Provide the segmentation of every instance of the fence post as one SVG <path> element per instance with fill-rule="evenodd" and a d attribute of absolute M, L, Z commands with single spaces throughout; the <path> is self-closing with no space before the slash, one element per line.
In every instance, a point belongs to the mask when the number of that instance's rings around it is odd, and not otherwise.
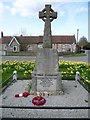
<path fill-rule="evenodd" d="M 76 82 L 78 80 L 80 80 L 80 74 L 77 70 L 75 78 Z"/>
<path fill-rule="evenodd" d="M 13 80 L 16 80 L 17 82 L 17 71 L 14 71 L 13 74 Z"/>

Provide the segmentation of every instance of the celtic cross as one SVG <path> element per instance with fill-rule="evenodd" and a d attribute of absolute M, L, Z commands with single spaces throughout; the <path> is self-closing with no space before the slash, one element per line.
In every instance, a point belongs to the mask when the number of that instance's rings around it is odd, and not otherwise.
<path fill-rule="evenodd" d="M 39 18 L 43 20 L 45 23 L 44 31 L 43 42 L 43 48 L 52 48 L 51 34 L 51 22 L 55 19 L 57 18 L 57 12 L 53 12 L 55 11 L 51 8 L 51 5 L 45 5 L 45 8 L 40 12 L 39 13 Z"/>

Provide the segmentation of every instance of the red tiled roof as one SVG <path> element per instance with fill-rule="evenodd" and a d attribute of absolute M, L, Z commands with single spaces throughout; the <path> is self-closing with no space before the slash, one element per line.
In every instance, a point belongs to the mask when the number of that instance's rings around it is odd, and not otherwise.
<path fill-rule="evenodd" d="M 19 43 L 21 44 L 25 44 L 32 43 L 30 44 L 34 43 L 32 44 L 38 43 L 39 39 L 39 37 L 35 36 L 19 36 L 21 37 L 16 37 Z"/>
<path fill-rule="evenodd" d="M 69 36 L 71 35 L 63 36 L 65 35 L 61 36 L 52 36 L 52 41 L 53 43 L 66 44 L 71 44 L 76 43 L 75 35 Z"/>
<path fill-rule="evenodd" d="M 2 44 L 7 43 L 8 44 L 11 40 L 13 37 L 9 36 L 5 36 L 1 38 L 2 42 Z"/>
<path fill-rule="evenodd" d="M 43 36 L 16 36 L 16 38 L 20 44 L 36 44 L 44 42 L 43 41 Z M 69 44 L 76 43 L 75 35 L 67 35 L 63 36 L 65 35 L 61 36 L 63 35 L 59 36 L 60 35 L 56 36 L 52 36 L 52 43 L 54 43 L 59 44 L 57 43 L 62 44 Z M 9 44 L 8 43 L 10 42 L 13 37 L 9 36 L 4 36 L 2 39 L 2 44 L 5 43 Z"/>

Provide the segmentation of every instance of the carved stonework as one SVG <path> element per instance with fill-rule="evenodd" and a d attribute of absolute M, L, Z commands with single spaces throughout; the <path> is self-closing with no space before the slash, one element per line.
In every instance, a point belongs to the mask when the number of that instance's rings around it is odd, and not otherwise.
<path fill-rule="evenodd" d="M 58 61 L 58 55 L 57 50 L 53 49 L 52 50 L 51 34 L 51 22 L 55 19 L 57 18 L 57 12 L 53 12 L 55 11 L 52 9 L 51 10 L 51 5 L 45 5 L 45 8 L 40 12 L 39 13 L 39 18 L 41 18 L 45 23 L 44 31 L 43 42 L 43 48 L 39 48 L 37 52 L 36 61 L 35 69 L 34 70 L 32 76 L 33 74 L 32 85 L 32 93 L 36 94 L 38 92 L 42 93 L 47 92 L 51 95 L 62 94 L 62 88 L 61 73 L 59 72 Z"/>
<path fill-rule="evenodd" d="M 45 8 L 40 12 L 39 13 L 39 18 L 41 18 L 45 23 L 44 31 L 43 42 L 43 48 L 52 48 L 51 34 L 51 22 L 55 19 L 57 18 L 57 12 L 53 12 L 55 11 L 52 9 L 51 10 L 51 5 L 45 5 Z"/>

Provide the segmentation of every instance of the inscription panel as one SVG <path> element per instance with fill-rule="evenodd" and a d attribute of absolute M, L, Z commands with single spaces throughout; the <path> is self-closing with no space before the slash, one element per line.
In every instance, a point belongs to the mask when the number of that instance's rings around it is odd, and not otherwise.
<path fill-rule="evenodd" d="M 37 91 L 51 91 L 56 90 L 56 82 L 57 78 L 55 77 L 47 77 L 49 78 L 43 77 L 37 77 Z"/>
<path fill-rule="evenodd" d="M 52 79 L 49 78 L 49 80 L 45 79 L 47 78 L 43 78 L 42 77 L 41 82 L 40 84 L 44 87 L 51 87 L 49 86 L 53 85 Z"/>

